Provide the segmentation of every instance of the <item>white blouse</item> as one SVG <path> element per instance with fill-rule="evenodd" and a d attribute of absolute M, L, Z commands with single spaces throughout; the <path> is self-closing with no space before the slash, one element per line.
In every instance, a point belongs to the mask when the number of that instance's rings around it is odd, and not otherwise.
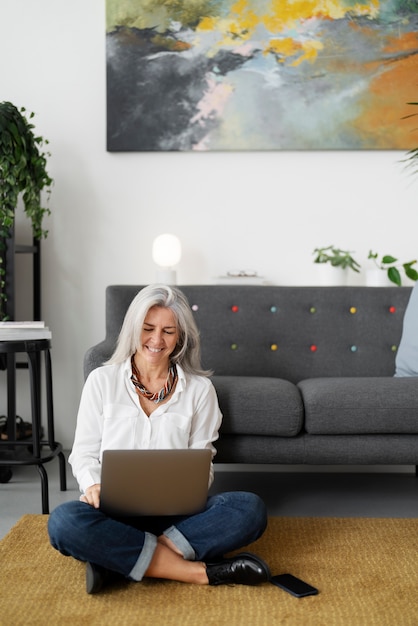
<path fill-rule="evenodd" d="M 214 457 L 217 451 L 212 444 L 218 437 L 218 432 L 222 419 L 215 390 L 211 381 L 206 377 L 187 374 L 177 365 L 178 379 L 174 392 L 166 403 L 159 405 L 148 417 L 141 407 L 137 393 L 130 379 L 132 373 L 130 358 L 123 363 L 99 367 L 91 372 L 84 385 L 78 413 L 74 444 L 69 459 L 73 473 L 83 493 L 91 485 L 100 483 L 102 452 L 106 449 L 141 449 L 210 448 Z M 213 467 L 211 467 L 210 485 L 214 479 Z"/>

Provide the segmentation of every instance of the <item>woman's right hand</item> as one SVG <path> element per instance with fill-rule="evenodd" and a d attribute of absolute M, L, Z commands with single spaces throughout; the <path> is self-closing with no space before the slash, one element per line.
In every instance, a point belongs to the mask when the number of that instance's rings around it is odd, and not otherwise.
<path fill-rule="evenodd" d="M 85 493 L 80 496 L 80 501 L 87 503 L 95 508 L 99 508 L 100 502 L 100 492 L 101 484 L 94 484 L 86 489 Z"/>

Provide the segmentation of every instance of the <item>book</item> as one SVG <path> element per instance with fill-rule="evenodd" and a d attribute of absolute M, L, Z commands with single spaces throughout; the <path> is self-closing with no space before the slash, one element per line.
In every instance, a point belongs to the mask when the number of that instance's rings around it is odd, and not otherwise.
<path fill-rule="evenodd" d="M 41 328 L 45 328 L 45 321 L 2 321 L 0 324 L 0 329 L 20 329 Z"/>
<path fill-rule="evenodd" d="M 20 328 L 0 327 L 0 341 L 21 341 L 41 339 L 51 339 L 51 332 L 48 327 L 32 328 Z"/>

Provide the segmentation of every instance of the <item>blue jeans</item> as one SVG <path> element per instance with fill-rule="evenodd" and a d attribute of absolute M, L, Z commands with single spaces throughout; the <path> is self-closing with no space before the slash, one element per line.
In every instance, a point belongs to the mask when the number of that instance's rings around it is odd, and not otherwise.
<path fill-rule="evenodd" d="M 49 515 L 48 530 L 52 546 L 66 556 L 72 556 L 78 560 L 91 562 L 118 573 L 132 580 L 141 581 L 152 559 L 159 535 L 163 534 L 171 540 L 182 553 L 185 559 L 208 562 L 219 559 L 226 553 L 253 542 L 261 536 L 267 526 L 267 514 L 264 502 L 255 494 L 240 491 L 222 493 L 209 497 L 205 509 L 201 512 L 192 516 L 178 517 L 111 518 L 92 506 L 80 501 L 72 501 L 60 505 Z"/>

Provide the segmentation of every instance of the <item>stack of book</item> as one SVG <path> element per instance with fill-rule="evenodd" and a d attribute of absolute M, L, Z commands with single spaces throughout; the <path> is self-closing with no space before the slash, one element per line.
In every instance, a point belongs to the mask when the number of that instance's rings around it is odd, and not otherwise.
<path fill-rule="evenodd" d="M 21 341 L 33 339 L 51 339 L 51 332 L 48 327 L 45 326 L 45 322 L 41 321 L 7 321 L 5 322 L 0 322 L 0 341 Z"/>

